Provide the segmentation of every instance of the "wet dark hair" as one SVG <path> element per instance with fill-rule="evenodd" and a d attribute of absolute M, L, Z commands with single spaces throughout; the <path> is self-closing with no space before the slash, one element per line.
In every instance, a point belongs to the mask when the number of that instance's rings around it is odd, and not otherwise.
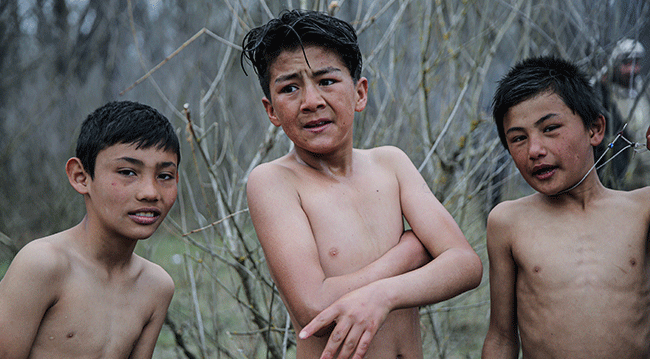
<path fill-rule="evenodd" d="M 270 87 L 269 68 L 282 51 L 290 51 L 300 48 L 304 51 L 304 47 L 308 45 L 316 45 L 336 52 L 341 58 L 355 83 L 360 79 L 362 67 L 362 56 L 358 45 L 356 32 L 349 23 L 322 12 L 301 10 L 284 10 L 278 17 L 259 27 L 250 30 L 245 36 L 242 43 L 243 49 L 240 60 L 243 69 L 246 58 L 253 65 L 263 91 L 267 99 L 271 100 Z"/>
<path fill-rule="evenodd" d="M 510 108 L 522 102 L 532 98 L 540 94 L 549 92 L 557 94 L 571 110 L 581 118 L 585 127 L 590 128 L 598 117 L 603 111 L 585 73 L 580 70 L 577 66 L 565 60 L 551 56 L 546 56 L 526 59 L 517 64 L 500 80 L 493 99 L 493 115 L 500 139 L 505 148 L 508 148 L 504 130 L 503 119 Z"/>
<path fill-rule="evenodd" d="M 80 159 L 85 171 L 94 179 L 95 162 L 99 151 L 116 144 L 135 144 L 137 149 L 146 149 L 154 146 L 158 149 L 175 152 L 180 163 L 180 150 L 179 141 L 173 127 L 166 117 L 150 106 L 130 101 L 121 101 L 117 102 L 110 102 L 92 112 L 82 124 L 76 147 L 76 157 Z"/>

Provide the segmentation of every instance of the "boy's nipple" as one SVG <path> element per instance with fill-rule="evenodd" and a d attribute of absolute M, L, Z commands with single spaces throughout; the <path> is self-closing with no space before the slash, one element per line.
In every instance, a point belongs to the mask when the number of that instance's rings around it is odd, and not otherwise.
<path fill-rule="evenodd" d="M 339 253 L 339 252 L 338 248 L 334 247 L 333 247 L 329 250 L 328 254 L 329 252 L 330 257 L 336 257 Z"/>

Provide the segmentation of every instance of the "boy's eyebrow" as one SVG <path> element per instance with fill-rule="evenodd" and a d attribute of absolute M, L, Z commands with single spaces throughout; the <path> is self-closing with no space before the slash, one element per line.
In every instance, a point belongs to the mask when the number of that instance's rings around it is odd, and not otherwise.
<path fill-rule="evenodd" d="M 138 159 L 130 157 L 125 156 L 123 157 L 117 158 L 116 161 L 125 161 L 135 165 L 143 166 L 144 164 L 144 162 Z"/>
<path fill-rule="evenodd" d="M 177 167 L 176 163 L 170 161 L 166 161 L 166 162 L 159 163 L 158 166 L 160 168 Z"/>
<path fill-rule="evenodd" d="M 118 161 L 125 161 L 138 166 L 144 166 L 144 162 L 138 159 L 126 156 L 115 159 Z M 176 163 L 171 161 L 167 161 L 156 164 L 156 167 L 160 168 L 177 167 Z"/>
<path fill-rule="evenodd" d="M 335 72 L 339 72 L 342 70 L 338 68 L 333 66 L 329 66 L 322 69 L 317 70 L 312 73 L 312 77 L 315 77 L 323 75 L 328 73 Z"/>
<path fill-rule="evenodd" d="M 536 127 L 540 126 L 543 122 L 553 117 L 557 116 L 557 114 L 555 113 L 550 113 L 542 117 L 534 123 L 535 128 Z M 515 131 L 523 130 L 523 128 L 521 127 L 511 127 L 505 131 L 505 134 Z"/>
<path fill-rule="evenodd" d="M 335 72 L 339 72 L 342 70 L 338 68 L 333 66 L 329 66 L 324 68 L 317 70 L 313 72 L 312 73 L 311 77 L 317 77 L 328 73 Z M 282 75 L 277 77 L 273 82 L 277 83 L 285 81 L 292 80 L 299 77 L 299 73 L 289 73 L 291 74 Z"/>
<path fill-rule="evenodd" d="M 279 76 L 273 81 L 276 83 L 282 82 L 298 78 L 298 73 L 290 73 L 292 74 L 281 75 L 283 76 Z"/>

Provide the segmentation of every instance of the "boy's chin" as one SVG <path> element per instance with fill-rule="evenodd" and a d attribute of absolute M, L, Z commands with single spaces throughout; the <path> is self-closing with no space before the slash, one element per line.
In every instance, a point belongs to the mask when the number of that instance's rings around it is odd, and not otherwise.
<path fill-rule="evenodd" d="M 526 181 L 532 189 L 541 194 L 547 196 L 552 197 L 557 195 L 564 191 L 568 187 L 564 188 L 559 186 L 548 183 L 540 183 L 536 181 L 532 180 L 528 180 Z"/>

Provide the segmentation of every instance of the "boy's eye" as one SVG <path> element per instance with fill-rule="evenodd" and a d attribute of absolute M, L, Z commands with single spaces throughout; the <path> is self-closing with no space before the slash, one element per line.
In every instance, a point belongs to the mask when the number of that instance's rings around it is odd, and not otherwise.
<path fill-rule="evenodd" d="M 280 89 L 280 93 L 289 93 L 293 92 L 297 90 L 297 86 L 293 85 L 288 85 L 286 86 L 285 86 Z"/>
<path fill-rule="evenodd" d="M 328 86 L 333 84 L 337 82 L 336 80 L 332 79 L 323 79 L 319 81 L 319 84 L 322 86 Z"/>
<path fill-rule="evenodd" d="M 560 127 L 559 125 L 548 125 L 550 126 L 546 126 L 543 130 L 543 132 L 549 132 L 554 130 Z"/>
<path fill-rule="evenodd" d="M 159 174 L 158 178 L 162 180 L 173 180 L 175 178 L 174 175 L 173 175 L 169 173 L 161 173 L 163 174 Z"/>
<path fill-rule="evenodd" d="M 135 172 L 133 170 L 129 169 L 120 169 L 119 168 L 118 173 L 125 176 L 134 176 L 135 174 Z"/>
<path fill-rule="evenodd" d="M 516 143 L 524 140 L 526 137 L 522 135 L 518 135 L 520 136 L 515 136 L 510 138 L 509 142 L 512 143 Z"/>

